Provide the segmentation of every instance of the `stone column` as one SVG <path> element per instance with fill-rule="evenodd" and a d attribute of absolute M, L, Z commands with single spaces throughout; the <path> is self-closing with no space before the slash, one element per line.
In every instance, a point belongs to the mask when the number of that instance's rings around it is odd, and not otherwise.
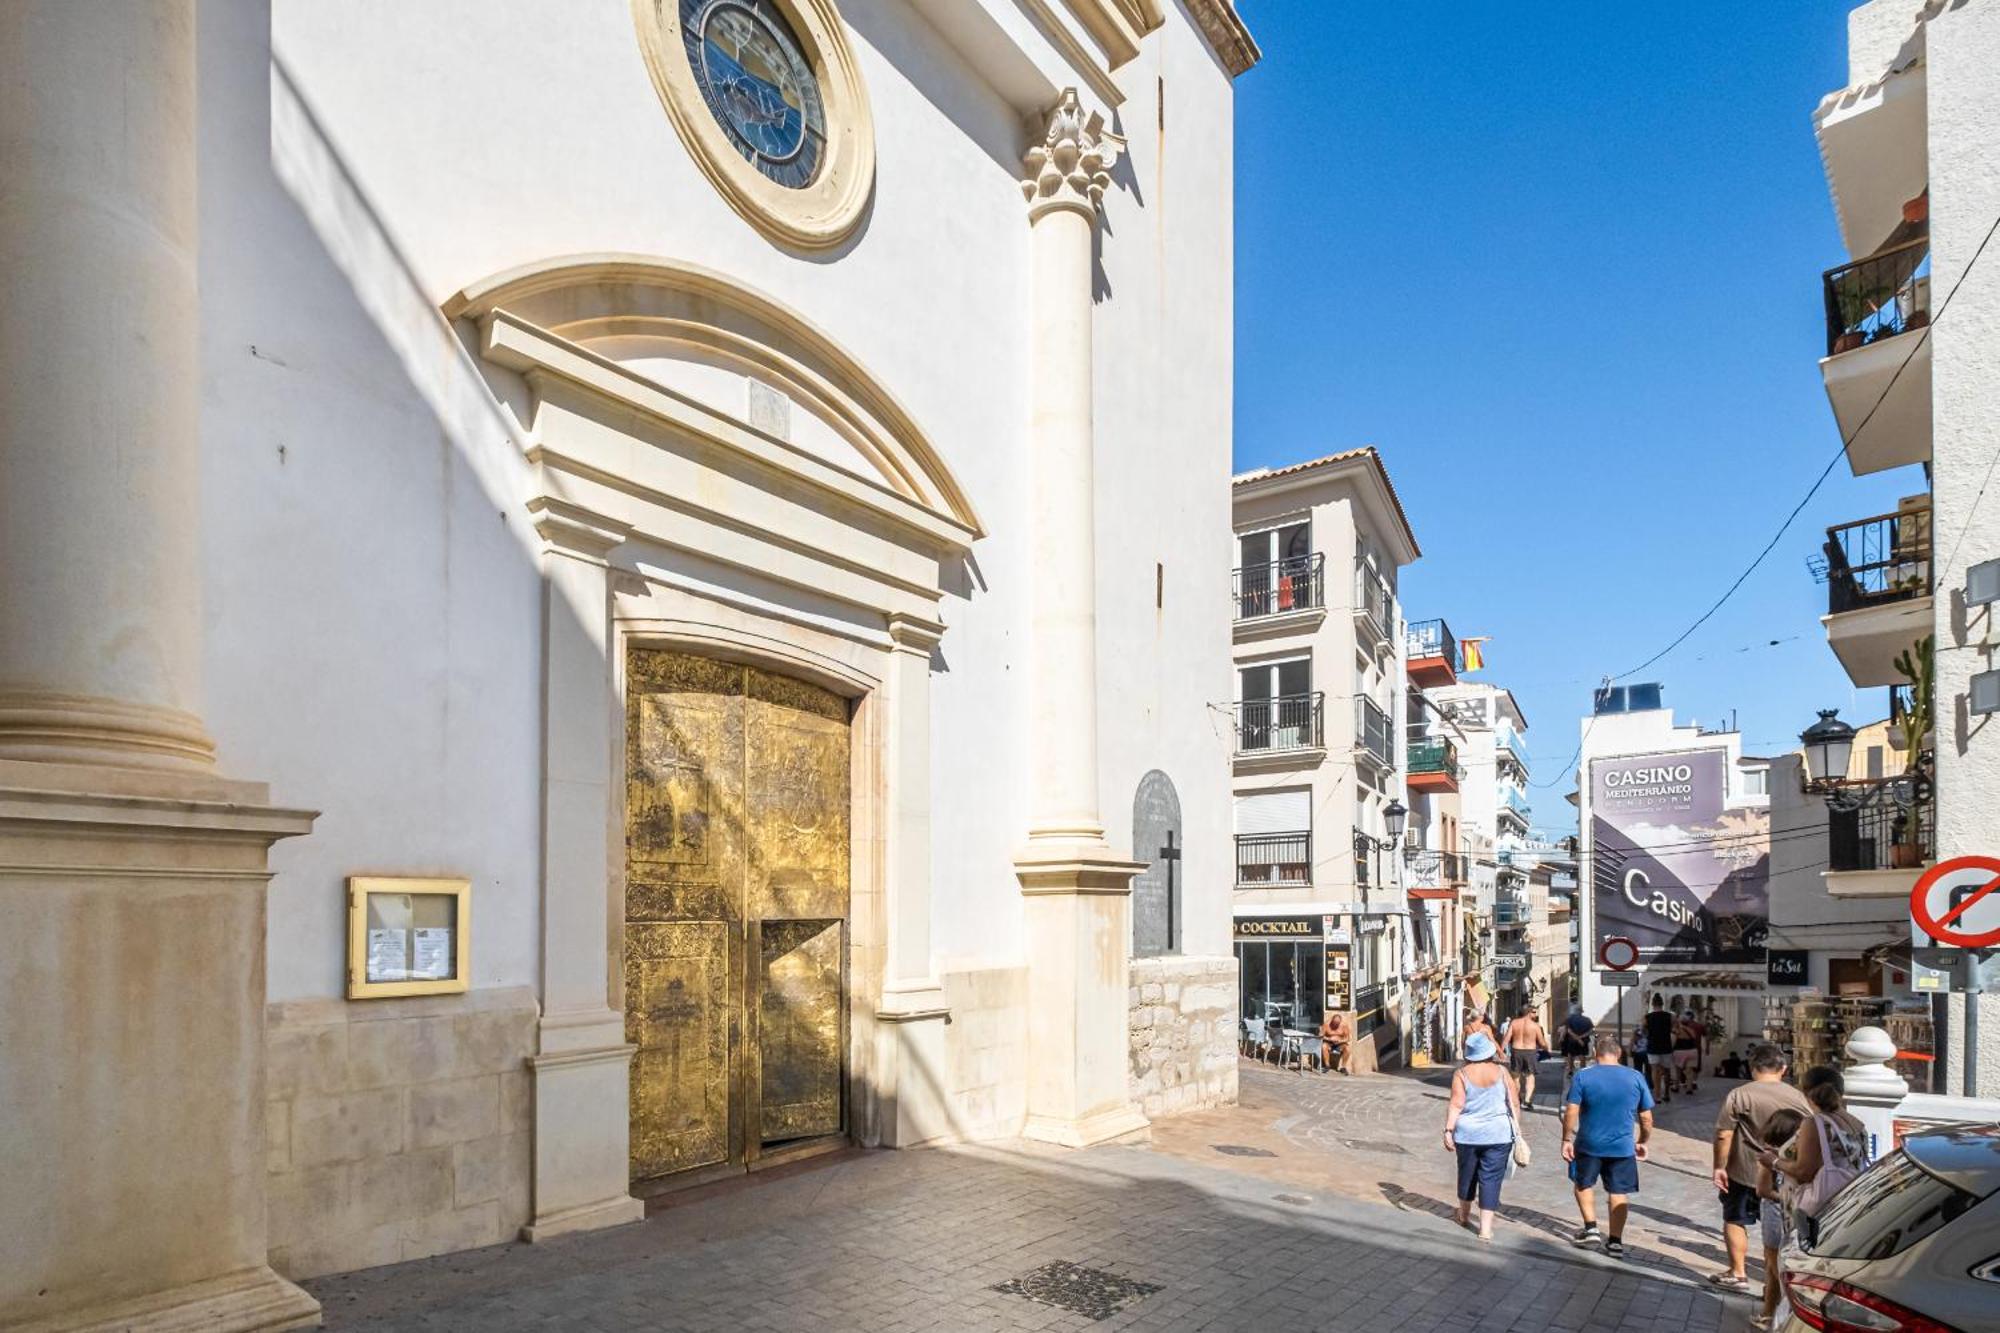
<path fill-rule="evenodd" d="M 1014 859 L 1024 893 L 1030 970 L 1028 1137 L 1080 1147 L 1143 1127 L 1147 1121 L 1129 1099 L 1127 1068 L 1130 882 L 1145 865 L 1117 856 L 1105 841 L 1098 804 L 1093 422 L 1093 244 L 1098 208 L 1121 144 L 1096 113 L 1086 117 L 1073 88 L 1064 92 L 1025 159 L 1031 258 L 1031 458 L 1034 561 L 1031 598 L 1031 805 L 1027 844 Z"/>
<path fill-rule="evenodd" d="M 270 808 L 263 786 L 219 778 L 200 714 L 199 436 L 196 257 L 196 61 L 194 0 L 12 0 L 0 10 L 0 467 L 0 1098 L 0 1327 L 273 1329 L 317 1322 L 318 1304 L 267 1267 L 264 1126 L 265 901 L 270 843 L 309 830 L 311 814 Z"/>
<path fill-rule="evenodd" d="M 612 976 L 611 874 L 623 851 L 612 776 L 623 772 L 622 726 L 612 674 L 616 649 L 610 630 L 609 553 L 624 540 L 626 531 L 544 500 L 536 506 L 544 589 L 544 860 L 542 898 L 542 1010 L 536 1054 L 529 1062 L 534 1087 L 532 1180 L 533 1216 L 522 1235 L 531 1241 L 643 1219 L 643 1204 L 629 1194 L 629 1077 L 632 1054 L 616 994 L 622 979 Z"/>
<path fill-rule="evenodd" d="M 886 949 L 882 995 L 876 1012 L 882 1143 L 889 1146 L 908 1146 L 951 1133 L 948 1103 L 947 1003 L 932 963 L 930 656 L 944 633 L 942 624 L 898 614 L 887 620 L 892 647 L 884 690 L 883 783 L 886 799 L 885 887 Z"/>

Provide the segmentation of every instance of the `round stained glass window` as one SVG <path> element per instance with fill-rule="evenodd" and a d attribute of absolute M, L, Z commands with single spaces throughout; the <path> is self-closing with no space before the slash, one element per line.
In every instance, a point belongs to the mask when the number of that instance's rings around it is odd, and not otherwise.
<path fill-rule="evenodd" d="M 770 0 L 680 0 L 681 29 L 692 73 L 708 107 L 738 151 L 764 176 L 783 186 L 800 190 L 813 182 L 826 153 L 826 119 L 823 99 L 812 65 L 789 22 Z"/>

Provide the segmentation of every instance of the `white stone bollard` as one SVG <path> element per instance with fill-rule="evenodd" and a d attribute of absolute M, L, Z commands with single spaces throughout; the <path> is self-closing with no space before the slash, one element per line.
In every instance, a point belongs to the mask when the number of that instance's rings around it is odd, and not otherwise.
<path fill-rule="evenodd" d="M 1850 1064 L 1843 1074 L 1847 1109 L 1869 1129 L 1871 1160 L 1878 1160 L 1894 1144 L 1893 1123 L 1896 1108 L 1909 1093 L 1908 1083 L 1886 1063 L 1895 1056 L 1896 1046 L 1884 1029 L 1866 1025 L 1853 1031 L 1844 1046 Z"/>

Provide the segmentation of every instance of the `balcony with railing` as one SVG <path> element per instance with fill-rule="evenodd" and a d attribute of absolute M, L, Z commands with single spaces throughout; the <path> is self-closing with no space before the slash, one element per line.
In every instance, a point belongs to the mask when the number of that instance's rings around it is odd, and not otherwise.
<path fill-rule="evenodd" d="M 1822 376 L 1856 476 L 1928 460 L 1931 452 L 1931 340 L 1921 335 L 1931 318 L 1930 260 L 1927 222 L 1898 229 L 1916 234 L 1860 259 L 1826 271 L 1823 277 L 1827 355 L 1821 362 Z"/>
<path fill-rule="evenodd" d="M 1848 783 L 1828 811 L 1828 871 L 1838 873 L 1893 871 L 1915 872 L 1935 859 L 1935 805 L 1925 778 L 1906 774 L 1899 777 Z M 1905 896 L 1911 885 L 1907 881 L 1894 887 Z"/>
<path fill-rule="evenodd" d="M 1389 646 L 1394 622 L 1394 597 L 1387 584 L 1365 565 L 1356 568 L 1353 607 L 1357 630 L 1362 632 L 1364 645 L 1372 649 Z"/>
<path fill-rule="evenodd" d="M 1823 549 L 1828 590 L 1826 626 L 1830 645 L 1857 687 L 1894 685 L 1903 678 L 1894 666 L 1897 655 L 1932 630 L 1932 514 L 1927 498 L 1908 501 L 1896 512 L 1829 528 Z"/>
<path fill-rule="evenodd" d="M 1418 688 L 1429 688 L 1456 683 L 1460 662 L 1459 647 L 1446 622 L 1441 617 L 1414 623 L 1408 626 L 1405 635 L 1408 679 Z"/>
<path fill-rule="evenodd" d="M 1511 783 L 1500 783 L 1497 788 L 1497 813 L 1502 816 L 1510 816 L 1517 820 L 1524 831 L 1529 826 L 1531 815 L 1531 806 L 1525 793 Z"/>
<path fill-rule="evenodd" d="M 1495 731 L 1495 745 L 1497 754 L 1512 761 L 1524 775 L 1529 772 L 1529 758 L 1527 744 L 1522 736 L 1511 727 L 1505 726 Z"/>
<path fill-rule="evenodd" d="M 1271 834 L 1241 835 L 1236 836 L 1237 869 L 1236 882 L 1239 887 L 1303 886 L 1312 882 L 1312 836 L 1309 831 Z"/>
<path fill-rule="evenodd" d="M 1298 612 L 1324 610 L 1323 553 L 1236 568 L 1233 572 L 1233 596 L 1236 618 L 1239 622 Z"/>
<path fill-rule="evenodd" d="M 1406 853 L 1407 888 L 1411 896 L 1423 898 L 1456 899 L 1466 883 L 1467 869 L 1466 859 L 1462 854 L 1428 849 L 1420 849 Z"/>
<path fill-rule="evenodd" d="M 1364 696 L 1356 699 L 1355 754 L 1357 761 L 1371 764 L 1380 771 L 1391 771 L 1395 768 L 1394 727 L 1389 715 L 1371 699 Z"/>
<path fill-rule="evenodd" d="M 1240 755 L 1323 749 L 1323 693 L 1314 692 L 1266 699 L 1240 701 L 1235 706 L 1236 749 Z"/>
<path fill-rule="evenodd" d="M 1414 791 L 1457 792 L 1459 788 L 1461 773 L 1456 747 L 1448 737 L 1435 736 L 1410 739 L 1407 749 L 1407 779 L 1409 788 Z"/>

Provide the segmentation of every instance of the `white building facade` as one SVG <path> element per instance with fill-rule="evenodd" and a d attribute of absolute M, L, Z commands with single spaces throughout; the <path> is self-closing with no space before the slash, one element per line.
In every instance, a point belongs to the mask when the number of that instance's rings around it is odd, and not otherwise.
<path fill-rule="evenodd" d="M 1827 94 L 1813 114 L 1816 136 L 1848 260 L 1826 271 L 1827 342 L 1819 368 L 1855 476 L 1901 469 L 1911 492 L 1892 513 L 1840 525 L 1828 531 L 1829 596 L 1824 623 L 1830 646 L 1858 688 L 1891 687 L 1891 729 L 1912 715 L 1925 736 L 1886 774 L 1851 773 L 1850 798 L 1867 797 L 1865 837 L 1834 849 L 1825 885 L 1832 897 L 1875 900 L 1862 912 L 1886 916 L 1926 867 L 1941 859 L 1994 853 L 1994 810 L 2000 807 L 2000 742 L 1988 724 L 2000 705 L 2000 679 L 1993 656 L 1995 603 L 1984 587 L 2000 575 L 2000 500 L 1989 485 L 2000 427 L 2000 366 L 1991 352 L 2000 333 L 2000 265 L 1989 242 L 2000 213 L 2000 7 L 1987 0 L 1923 5 L 1876 0 L 1848 14 L 1849 84 Z M 1965 1000 L 1955 995 L 1939 1007 L 1945 1092 L 1964 1092 Z M 1983 997 L 1978 1095 L 2000 1096 L 2000 997 Z"/>
<path fill-rule="evenodd" d="M 1236 849 L 1234 922 L 1244 1018 L 1315 1027 L 1327 1008 L 1352 1009 L 1371 1058 L 1394 1064 L 1405 1058 L 1409 908 L 1398 847 L 1390 842 L 1388 811 L 1405 805 L 1403 742 L 1407 649 L 1396 590 L 1398 572 L 1421 554 L 1378 452 L 1365 448 L 1284 467 L 1239 474 L 1231 486 L 1236 562 L 1232 595 L 1235 684 L 1224 729 L 1233 750 L 1232 818 Z"/>
<path fill-rule="evenodd" d="M 779 0 L 397 4 L 13 3 L 0 12 L 0 65 L 19 132 L 0 143 L 0 344 L 8 352 L 0 497 L 0 965 L 13 1041 L 0 1085 L 0 1321 L 270 1327 L 315 1314 L 291 1278 L 638 1219 L 642 1195 L 827 1149 L 1017 1135 L 1088 1144 L 1235 1090 L 1227 740 L 1201 721 L 1230 688 L 1228 635 L 1214 614 L 1230 563 L 1232 81 L 1258 54 L 1227 0 L 909 3 Z"/>

